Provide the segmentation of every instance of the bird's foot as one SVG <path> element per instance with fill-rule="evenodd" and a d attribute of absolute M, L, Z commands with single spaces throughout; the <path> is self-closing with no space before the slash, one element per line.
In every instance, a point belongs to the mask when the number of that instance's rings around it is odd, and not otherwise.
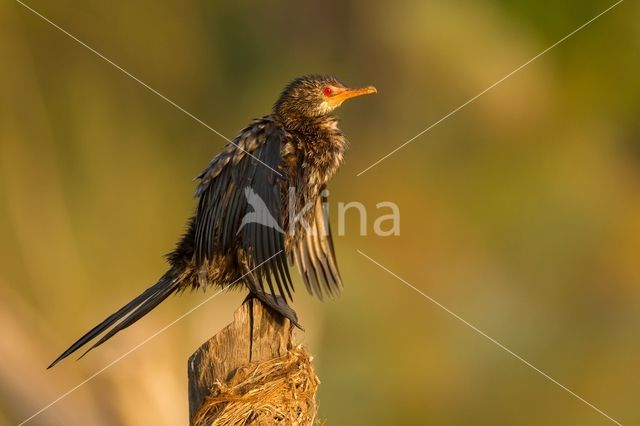
<path fill-rule="evenodd" d="M 302 330 L 304 330 L 298 321 L 296 312 L 288 305 L 283 297 L 274 295 L 264 292 L 255 292 L 251 291 L 246 297 L 245 301 L 254 298 L 256 298 L 265 304 L 269 308 L 284 317 L 288 319 L 297 327 Z"/>

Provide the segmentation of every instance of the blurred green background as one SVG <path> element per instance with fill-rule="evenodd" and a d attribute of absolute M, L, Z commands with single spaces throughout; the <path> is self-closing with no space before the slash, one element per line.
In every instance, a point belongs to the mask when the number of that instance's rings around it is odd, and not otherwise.
<path fill-rule="evenodd" d="M 312 350 L 320 379 L 320 415 L 329 425 L 608 424 L 608 420 L 358 254 L 361 250 L 624 424 L 640 424 L 640 19 L 639 3 L 627 1 L 361 177 L 357 173 L 612 4 L 606 1 L 328 1 L 322 2 L 30 1 L 29 5 L 230 138 L 252 118 L 266 114 L 285 83 L 302 73 L 331 73 L 354 85 L 375 84 L 379 94 L 348 103 L 338 111 L 351 144 L 346 163 L 330 187 L 334 222 L 337 202 L 362 201 L 369 209 L 369 236 L 359 236 L 357 215 L 349 214 L 346 235 L 335 240 L 346 290 L 338 300 L 321 304 L 305 294 L 299 281 L 295 307 L 308 331 L 299 337 Z M 76 338 L 148 286 L 165 270 L 162 255 L 170 250 L 194 206 L 191 180 L 224 145 L 223 140 L 17 3 L 6 0 L 0 7 L 0 424 L 17 424 L 206 298 L 202 293 L 173 297 L 140 322 L 79 362 L 66 362 L 47 372 L 44 367 Z M 186 360 L 197 347 L 226 324 L 245 295 L 233 292 L 216 298 L 35 418 L 33 425 L 174 425 L 187 423 Z M 371 231 L 380 201 L 395 201 L 401 209 L 401 236 L 377 238 Z"/>

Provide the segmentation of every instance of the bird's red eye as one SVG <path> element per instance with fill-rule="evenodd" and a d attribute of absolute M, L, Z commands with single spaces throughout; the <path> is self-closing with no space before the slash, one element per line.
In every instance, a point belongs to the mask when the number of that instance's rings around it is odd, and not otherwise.
<path fill-rule="evenodd" d="M 323 93 L 326 97 L 327 96 L 331 95 L 333 91 L 331 87 L 327 86 L 326 85 L 323 89 Z"/>

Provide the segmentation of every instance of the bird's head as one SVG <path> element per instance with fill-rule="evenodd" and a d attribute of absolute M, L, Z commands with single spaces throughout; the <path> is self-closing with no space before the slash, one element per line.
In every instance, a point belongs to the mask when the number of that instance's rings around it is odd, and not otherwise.
<path fill-rule="evenodd" d="M 376 88 L 372 86 L 361 88 L 350 88 L 336 78 L 331 76 L 307 75 L 296 79 L 287 85 L 274 106 L 274 112 L 284 119 L 302 119 L 326 116 L 348 99 L 363 95 L 372 94 L 377 92 Z"/>

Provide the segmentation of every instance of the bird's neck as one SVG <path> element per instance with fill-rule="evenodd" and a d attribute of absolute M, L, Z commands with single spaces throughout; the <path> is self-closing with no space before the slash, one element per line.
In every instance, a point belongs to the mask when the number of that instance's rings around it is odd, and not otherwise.
<path fill-rule="evenodd" d="M 300 119 L 289 123 L 284 123 L 288 131 L 296 135 L 298 140 L 298 149 L 303 155 L 303 169 L 309 184 L 323 186 L 337 171 L 343 162 L 345 152 L 348 146 L 348 142 L 343 134 L 337 127 L 338 122 L 336 118 L 332 116 L 317 117 Z"/>

